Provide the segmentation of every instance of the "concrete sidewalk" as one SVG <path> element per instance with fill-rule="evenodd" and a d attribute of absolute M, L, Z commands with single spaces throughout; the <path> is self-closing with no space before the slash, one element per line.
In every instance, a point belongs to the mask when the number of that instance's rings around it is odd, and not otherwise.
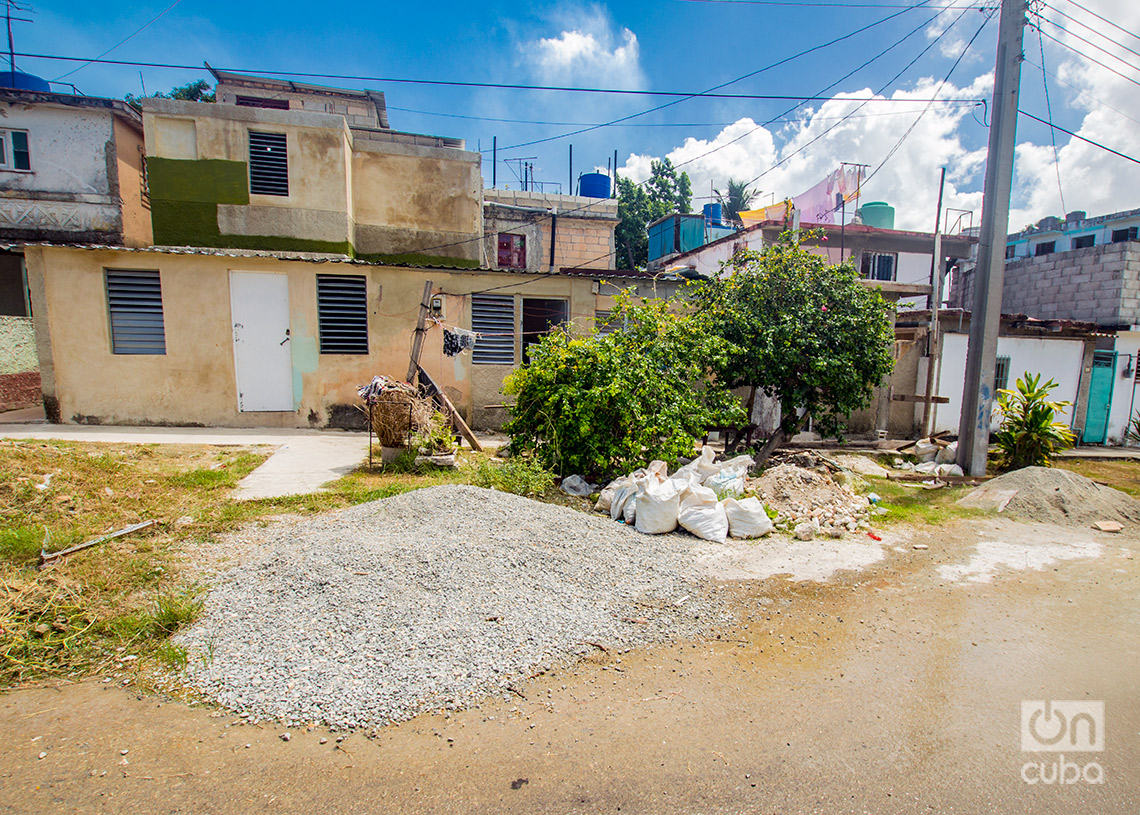
<path fill-rule="evenodd" d="M 0 424 L 0 438 L 57 440 L 138 444 L 181 444 L 227 446 L 271 446 L 276 448 L 270 458 L 240 482 L 232 496 L 235 500 L 250 500 L 312 493 L 355 469 L 367 455 L 367 434 L 363 432 L 254 428 L 127 427 L 115 426 L 56 425 L 34 422 Z"/>

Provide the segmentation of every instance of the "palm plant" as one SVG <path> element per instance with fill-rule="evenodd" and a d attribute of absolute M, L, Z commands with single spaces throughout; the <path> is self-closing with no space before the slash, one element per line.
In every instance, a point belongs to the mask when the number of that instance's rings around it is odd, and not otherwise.
<path fill-rule="evenodd" d="M 758 191 L 748 187 L 748 182 L 729 179 L 725 193 L 714 188 L 714 194 L 722 209 L 722 217 L 727 220 L 738 221 L 738 213 L 750 209 L 753 201 L 758 196 Z"/>
<path fill-rule="evenodd" d="M 1058 386 L 1053 379 L 1041 384 L 1041 374 L 1033 375 L 1028 372 L 1016 380 L 1016 390 L 998 390 L 997 408 L 1002 417 L 1002 423 L 994 438 L 999 450 L 999 467 L 1010 470 L 1031 466 L 1050 466 L 1054 453 L 1073 446 L 1076 437 L 1068 426 L 1055 420 L 1072 404 L 1067 401 L 1048 401 L 1049 392 Z"/>

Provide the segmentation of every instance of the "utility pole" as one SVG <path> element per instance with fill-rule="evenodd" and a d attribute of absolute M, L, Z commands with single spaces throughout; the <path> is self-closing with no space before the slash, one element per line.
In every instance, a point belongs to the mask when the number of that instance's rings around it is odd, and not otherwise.
<path fill-rule="evenodd" d="M 1002 0 L 982 215 L 978 248 L 978 259 L 974 274 L 974 293 L 959 432 L 957 462 L 968 475 L 985 475 L 994 388 L 996 357 L 1004 279 L 1005 252 L 1011 192 L 1024 28 L 1027 0 Z"/>
<path fill-rule="evenodd" d="M 930 422 L 933 395 L 935 365 L 941 346 L 939 319 L 942 295 L 943 255 L 941 248 L 942 230 L 942 209 L 946 168 L 942 166 L 936 212 L 936 219 L 931 270 L 931 294 L 928 300 L 928 307 L 930 311 L 930 330 L 927 343 L 927 366 L 924 405 L 922 423 L 922 435 L 928 435 L 934 432 Z"/>

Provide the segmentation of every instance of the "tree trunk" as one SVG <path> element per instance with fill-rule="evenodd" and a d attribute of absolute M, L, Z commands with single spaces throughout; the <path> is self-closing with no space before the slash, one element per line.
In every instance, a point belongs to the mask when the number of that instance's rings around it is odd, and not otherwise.
<path fill-rule="evenodd" d="M 726 453 L 733 452 L 739 447 L 742 441 L 750 441 L 753 424 L 751 420 L 757 390 L 756 386 L 750 386 L 749 395 L 745 407 L 746 411 L 745 426 L 736 432 L 733 437 L 731 443 L 726 444 Z"/>
<path fill-rule="evenodd" d="M 775 431 L 762 448 L 757 453 L 755 457 L 756 466 L 764 467 L 770 455 L 789 437 L 781 424 Z"/>

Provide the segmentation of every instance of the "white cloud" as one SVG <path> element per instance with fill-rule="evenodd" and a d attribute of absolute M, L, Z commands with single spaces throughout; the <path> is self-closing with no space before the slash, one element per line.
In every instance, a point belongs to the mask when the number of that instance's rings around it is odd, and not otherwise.
<path fill-rule="evenodd" d="M 562 23 L 566 25 L 558 36 L 539 38 L 521 45 L 523 60 L 530 65 L 537 78 L 544 84 L 597 85 L 627 89 L 645 88 L 645 76 L 640 65 L 638 37 L 627 28 L 617 29 L 607 12 L 601 6 L 578 10 Z"/>
<path fill-rule="evenodd" d="M 714 187 L 722 189 L 729 179 L 756 179 L 752 186 L 762 191 L 758 204 L 804 193 L 844 161 L 869 164 L 872 171 L 917 118 L 918 124 L 886 165 L 865 185 L 863 201 L 885 200 L 895 206 L 897 228 L 930 230 L 933 226 L 940 166 L 948 166 L 945 206 L 975 210 L 980 207 L 980 186 L 986 151 L 970 151 L 963 143 L 957 128 L 970 117 L 970 107 L 935 105 L 919 120 L 924 103 L 868 103 L 860 108 L 857 99 L 872 95 L 869 90 L 834 97 L 800 121 L 774 132 L 745 117 L 724 129 L 712 140 L 689 139 L 666 155 L 692 178 L 696 205 Z M 941 95 L 956 98 L 984 98 L 989 94 L 990 77 L 981 77 L 965 88 L 944 86 Z M 650 156 L 631 155 L 621 172 L 639 181 L 648 175 Z M 890 98 L 900 100 L 929 98 L 937 81 L 926 79 L 909 91 L 896 91 Z"/>

